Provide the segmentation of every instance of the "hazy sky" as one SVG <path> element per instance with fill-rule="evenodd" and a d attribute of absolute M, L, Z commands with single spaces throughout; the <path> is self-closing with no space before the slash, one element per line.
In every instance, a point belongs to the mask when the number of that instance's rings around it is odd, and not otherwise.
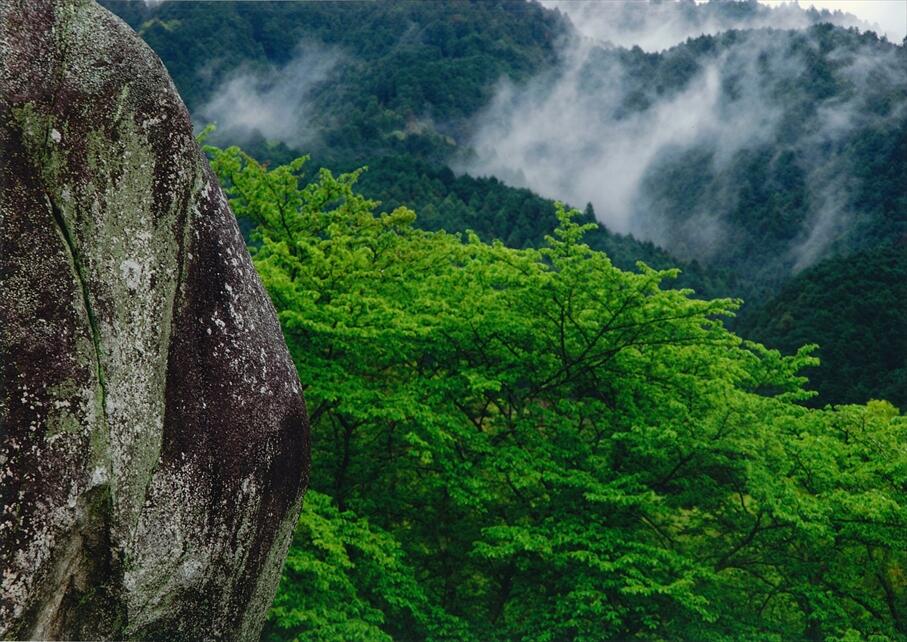
<path fill-rule="evenodd" d="M 800 5 L 805 8 L 813 5 L 818 9 L 839 10 L 850 13 L 867 22 L 878 24 L 892 42 L 900 43 L 907 34 L 907 0 L 801 0 Z M 782 0 L 760 0 L 763 4 L 772 5 L 782 4 Z"/>

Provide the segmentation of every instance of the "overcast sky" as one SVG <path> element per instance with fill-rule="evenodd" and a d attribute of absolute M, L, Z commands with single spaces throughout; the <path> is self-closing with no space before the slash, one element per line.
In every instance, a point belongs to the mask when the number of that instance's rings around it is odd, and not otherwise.
<path fill-rule="evenodd" d="M 907 34 L 907 0 L 801 0 L 800 5 L 805 8 L 813 5 L 818 9 L 839 10 L 850 13 L 867 22 L 877 24 L 892 42 L 900 43 Z M 772 5 L 781 4 L 781 0 L 759 0 L 765 4 Z"/>

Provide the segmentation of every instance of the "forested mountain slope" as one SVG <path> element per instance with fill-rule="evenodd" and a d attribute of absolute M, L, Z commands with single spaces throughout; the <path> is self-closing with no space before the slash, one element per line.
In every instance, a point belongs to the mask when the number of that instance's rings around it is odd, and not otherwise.
<path fill-rule="evenodd" d="M 907 201 L 903 179 L 907 174 L 907 56 L 904 49 L 868 34 L 821 24 L 802 31 L 750 30 L 703 36 L 661 52 L 577 45 L 562 66 L 521 87 L 509 86 L 480 117 L 460 169 L 488 175 L 575 203 L 592 202 L 602 221 L 613 230 L 653 240 L 675 255 L 739 271 L 749 287 L 740 294 L 761 296 L 774 290 L 795 272 L 826 257 L 893 242 L 907 235 Z"/>
<path fill-rule="evenodd" d="M 565 36 L 570 24 L 557 14 L 530 2 L 167 2 L 151 4 L 107 0 L 104 4 L 122 16 L 161 56 L 196 117 L 223 120 L 235 141 L 257 128 L 268 138 L 275 138 L 333 163 L 340 159 L 360 161 L 382 151 L 409 152 L 422 156 L 443 156 L 463 134 L 469 118 L 489 101 L 501 76 L 522 82 L 557 61 L 557 41 Z M 236 111 L 275 104 L 285 103 L 262 119 L 236 119 Z M 239 95 L 257 94 L 261 101 L 220 103 L 218 96 L 232 90 Z M 300 121 L 285 131 L 272 129 L 271 116 Z M 281 84 L 306 85 L 303 92 L 282 91 Z"/>
<path fill-rule="evenodd" d="M 818 402 L 852 403 L 874 397 L 886 399 L 903 408 L 907 408 L 907 269 L 907 247 L 903 244 L 824 262 L 792 279 L 775 299 L 745 313 L 738 326 L 738 331 L 757 340 L 790 352 L 807 343 L 819 343 L 817 355 L 822 361 L 822 367 L 806 369 L 811 388 L 820 392 Z"/>
<path fill-rule="evenodd" d="M 820 23 L 802 30 L 775 31 L 766 25 L 805 25 L 825 19 L 848 24 L 846 16 L 792 9 L 770 10 L 752 1 L 679 6 L 688 22 L 698 15 L 699 27 L 760 27 L 697 37 L 661 52 L 612 47 L 583 39 L 563 15 L 528 2 L 454 3 L 110 3 L 160 53 L 199 120 L 220 120 L 221 142 L 243 142 L 255 152 L 265 139 L 282 142 L 293 151 L 305 151 L 331 166 L 363 165 L 380 156 L 405 154 L 434 162 L 450 162 L 472 174 L 488 175 L 582 207 L 589 201 L 609 229 L 654 241 L 679 257 L 742 273 L 740 295 L 761 297 L 776 290 L 793 272 L 827 257 L 895 241 L 907 233 L 907 207 L 900 178 L 907 174 L 907 59 L 902 48 L 868 34 Z M 513 236 L 512 221 L 498 220 L 493 233 L 504 240 Z M 586 12 L 614 10 L 592 4 Z"/>
<path fill-rule="evenodd" d="M 448 158 L 469 133 L 469 118 L 488 102 L 501 75 L 524 81 L 558 60 L 557 43 L 571 27 L 556 14 L 525 2 L 451 3 L 167 3 L 149 6 L 143 3 L 106 2 L 109 7 L 123 15 L 161 55 L 198 118 L 227 116 L 211 140 L 241 143 L 257 157 L 286 163 L 303 150 L 314 154 L 318 162 L 342 171 L 369 165 L 360 182 L 363 193 L 381 201 L 385 210 L 404 203 L 419 211 L 419 225 L 428 229 L 475 230 L 484 239 L 500 239 L 514 247 L 539 245 L 556 224 L 551 201 L 494 180 L 457 177 L 439 161 Z M 660 269 L 679 264 L 685 269 L 678 285 L 716 296 L 733 292 L 726 275 L 708 274 L 697 263 L 681 262 L 651 245 L 601 229 L 589 237 L 590 244 L 611 254 L 618 265 L 630 269 L 640 259 Z M 303 94 L 278 90 L 284 83 L 306 82 L 310 73 L 325 81 Z M 264 119 L 295 119 L 303 105 L 307 121 L 298 127 L 277 127 Z M 237 119 L 235 110 L 252 110 L 283 101 L 280 109 L 263 109 L 260 119 Z M 225 114 L 216 99 L 219 88 L 231 94 L 230 109 Z M 251 105 L 235 94 L 242 93 L 261 94 L 262 101 Z M 247 85 L 243 79 L 263 73 L 264 83 Z M 216 32 L 218 41 L 234 43 L 228 48 L 210 38 Z M 325 65 L 335 74 L 324 78 Z"/>
<path fill-rule="evenodd" d="M 566 3 L 497 2 L 417 3 L 129 3 L 107 0 L 160 53 L 200 124 L 217 120 L 216 144 L 240 143 L 256 157 L 279 163 L 308 152 L 318 165 L 346 171 L 368 164 L 359 188 L 388 212 L 401 203 L 416 208 L 419 227 L 452 231 L 474 230 L 484 239 L 499 239 L 513 247 L 538 247 L 555 226 L 550 200 L 559 199 L 593 214 L 603 225 L 586 239 L 628 269 L 639 259 L 658 267 L 679 265 L 685 273 L 678 282 L 707 296 L 732 295 L 746 299 L 743 313 L 772 299 L 789 279 L 826 259 L 897 245 L 907 234 L 907 58 L 904 47 L 844 25 L 862 26 L 850 16 L 790 7 L 770 10 L 754 1 L 664 4 Z M 784 348 L 812 338 L 814 317 L 805 314 L 797 331 L 776 339 Z M 852 400 L 825 386 L 819 401 Z M 680 30 L 669 33 L 655 29 L 666 21 Z M 877 394 L 862 387 L 861 400 Z"/>

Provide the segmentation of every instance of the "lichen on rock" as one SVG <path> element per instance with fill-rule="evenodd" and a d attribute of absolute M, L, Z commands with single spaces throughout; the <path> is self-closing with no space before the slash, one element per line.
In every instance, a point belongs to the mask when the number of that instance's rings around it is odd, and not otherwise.
<path fill-rule="evenodd" d="M 254 271 L 229 207 L 193 137 L 188 115 L 160 61 L 125 24 L 89 0 L 11 0 L 0 5 L 0 391 L 0 638 L 89 638 L 244 639 L 256 637 L 275 587 L 307 480 L 308 428 L 299 384 L 272 307 Z"/>

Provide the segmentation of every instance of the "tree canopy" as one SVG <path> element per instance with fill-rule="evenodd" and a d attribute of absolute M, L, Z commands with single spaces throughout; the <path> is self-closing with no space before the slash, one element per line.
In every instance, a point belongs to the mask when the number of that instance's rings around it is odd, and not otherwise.
<path fill-rule="evenodd" d="M 514 249 L 473 235 L 420 230 L 406 207 L 376 215 L 376 204 L 354 190 L 360 171 L 336 176 L 324 169 L 310 182 L 300 181 L 306 158 L 269 169 L 235 148 L 208 151 L 237 214 L 255 222 L 250 250 L 276 308 L 305 389 L 314 434 L 312 484 L 264 639 L 579 639 L 891 639 L 907 637 L 907 496 L 907 423 L 890 403 L 805 409 L 802 368 L 817 363 L 808 345 L 789 357 L 737 337 L 723 326 L 739 301 L 694 299 L 688 290 L 663 288 L 678 272 L 639 266 L 625 272 L 583 241 L 591 226 L 578 223 L 579 213 L 557 206 L 557 229 L 536 248 Z"/>
<path fill-rule="evenodd" d="M 907 408 L 907 254 L 905 245 L 894 245 L 824 262 L 798 275 L 788 283 L 776 297 L 747 311 L 740 319 L 739 332 L 790 353 L 808 340 L 817 343 L 822 366 L 807 369 L 811 386 L 819 393 L 813 405 L 830 401 L 854 403 L 876 396 L 887 399 L 902 409 Z"/>

